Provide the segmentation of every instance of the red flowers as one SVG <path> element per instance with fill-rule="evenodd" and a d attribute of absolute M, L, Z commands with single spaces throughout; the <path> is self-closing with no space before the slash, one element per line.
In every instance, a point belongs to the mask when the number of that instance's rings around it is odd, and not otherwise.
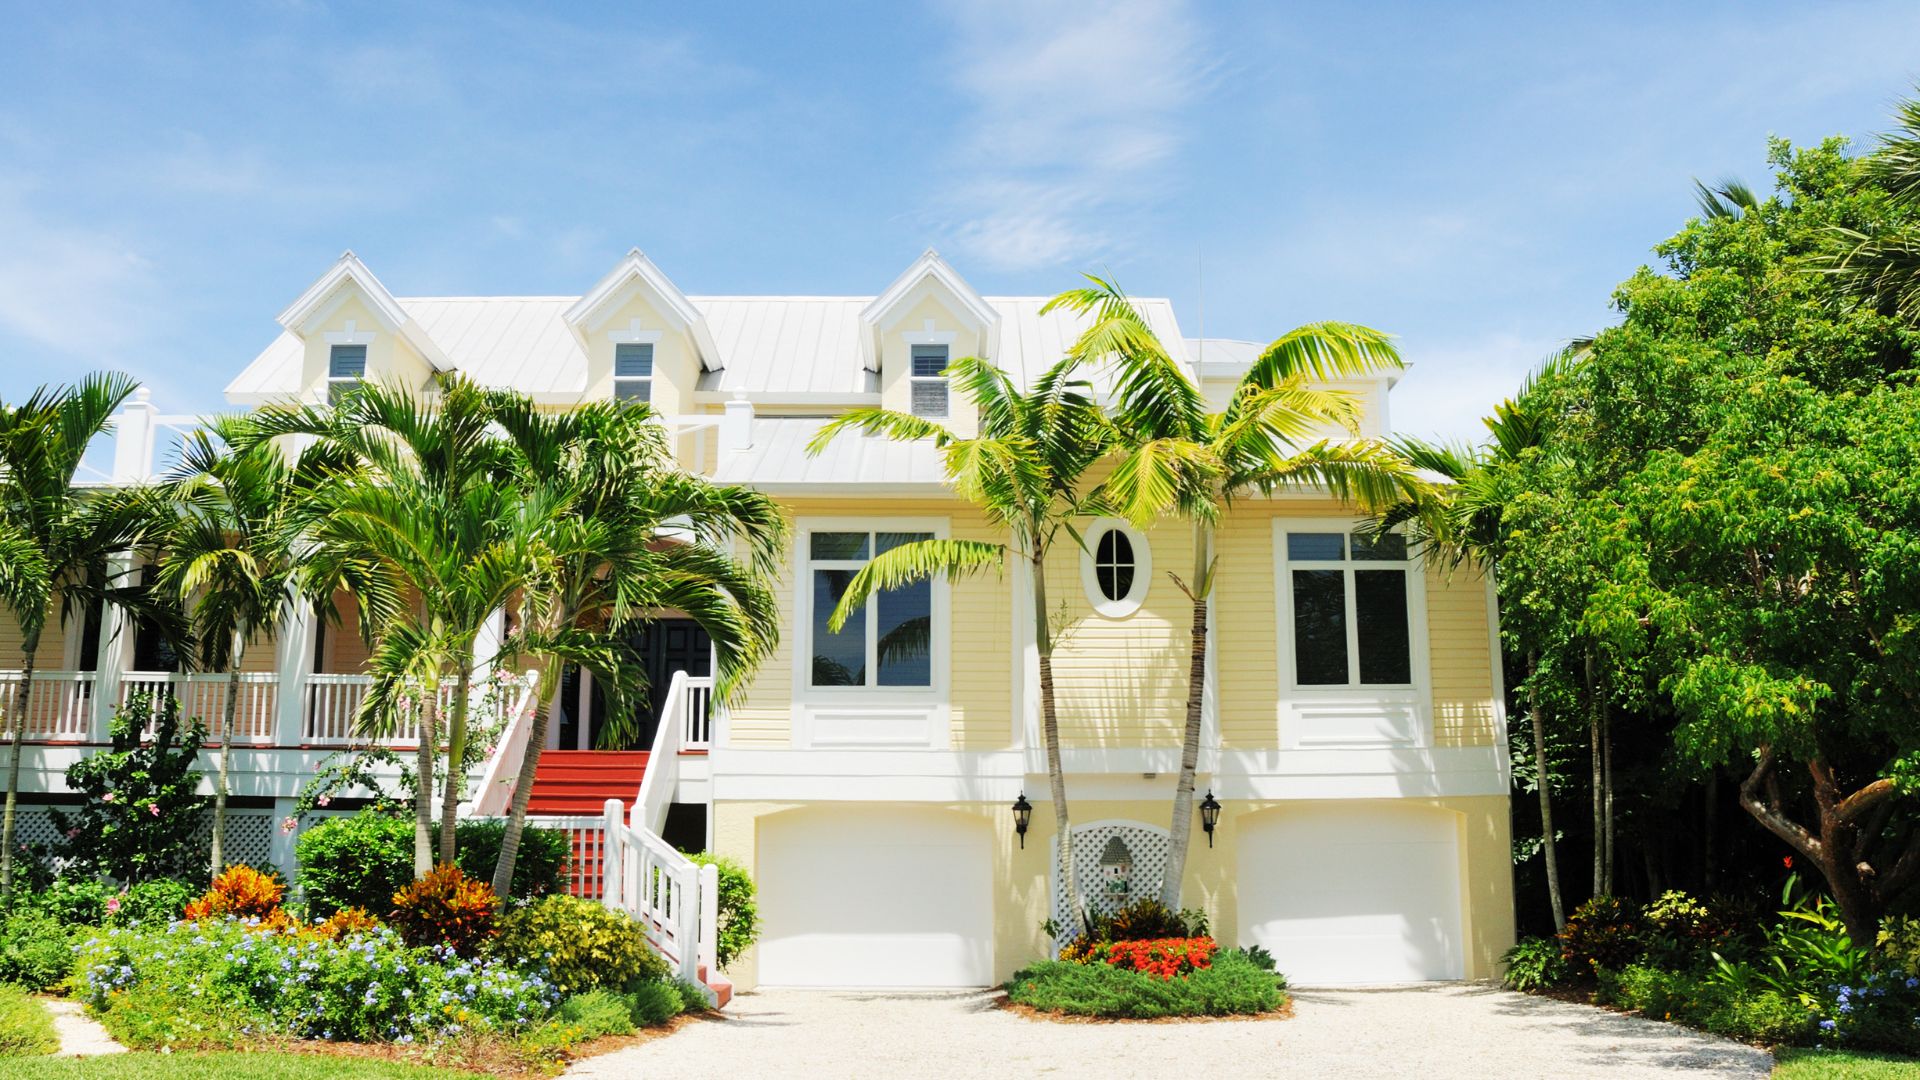
<path fill-rule="evenodd" d="M 1211 937 L 1194 937 L 1123 941 L 1099 944 L 1090 947 L 1081 962 L 1104 961 L 1110 965 L 1154 976 L 1167 981 L 1210 967 L 1212 957 L 1219 947 Z"/>

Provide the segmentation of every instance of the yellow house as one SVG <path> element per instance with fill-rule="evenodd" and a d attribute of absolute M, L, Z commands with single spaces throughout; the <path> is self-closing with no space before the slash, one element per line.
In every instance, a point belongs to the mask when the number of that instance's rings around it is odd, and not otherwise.
<path fill-rule="evenodd" d="M 932 251 L 872 297 L 688 295 L 637 250 L 581 297 L 396 298 L 349 252 L 280 316 L 282 332 L 227 388 L 234 403 L 319 400 L 361 378 L 428 388 L 439 371 L 521 390 L 554 409 L 604 397 L 651 401 L 687 469 L 776 495 L 795 525 L 783 581 L 781 645 L 737 702 L 707 711 L 709 657 L 696 627 L 665 612 L 647 630 L 659 687 L 644 774 L 610 771 L 610 786 L 647 811 L 635 824 L 741 860 L 758 883 L 762 939 L 728 974 L 746 986 L 971 986 L 995 983 L 1053 947 L 1042 924 L 1060 911 L 1055 829 L 1037 723 L 1037 660 L 1023 566 L 958 582 L 933 581 L 883 594 L 838 634 L 825 627 L 842 585 L 873 554 L 915 536 L 997 539 L 993 529 L 945 486 L 932 448 L 844 435 L 817 457 L 804 448 L 827 417 L 867 404 L 939 417 L 963 431 L 976 422 L 941 373 L 958 356 L 980 355 L 1023 383 L 1061 357 L 1081 324 L 1034 297 L 983 297 Z M 1355 514 L 1322 495 L 1246 499 L 1221 527 L 1199 783 L 1222 807 L 1210 833 L 1196 820 L 1182 893 L 1224 943 L 1265 946 L 1296 985 L 1492 977 L 1513 937 L 1505 718 L 1492 590 L 1476 572 L 1429 569 L 1397 539 L 1357 536 Z M 1167 574 L 1193 565 L 1189 528 L 1087 521 L 1087 550 L 1065 547 L 1046 568 L 1076 872 L 1088 897 L 1106 907 L 1159 892 L 1183 724 L 1191 606 Z M 285 686 L 249 793 L 278 810 L 292 794 L 318 724 L 313 686 L 348 685 L 363 657 L 310 619 L 285 629 L 277 649 Z M 1223 396 L 1261 348 L 1250 342 L 1184 339 L 1169 301 L 1142 298 L 1140 309 L 1204 392 Z M 570 680 L 550 735 L 550 754 L 593 756 L 600 707 L 585 676 Z M 1391 377 L 1343 386 L 1367 404 L 1366 433 L 1385 433 Z M 1022 836 L 1011 807 L 1022 795 L 1036 808 Z M 556 785 L 534 797 L 569 808 Z"/>

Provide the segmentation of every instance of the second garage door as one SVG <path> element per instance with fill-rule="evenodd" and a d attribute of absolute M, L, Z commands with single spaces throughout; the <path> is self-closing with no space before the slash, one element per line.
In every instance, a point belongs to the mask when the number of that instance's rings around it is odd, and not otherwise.
<path fill-rule="evenodd" d="M 1279 970 L 1299 985 L 1373 984 L 1462 978 L 1463 958 L 1459 855 L 1455 815 L 1436 808 L 1380 802 L 1328 802 L 1282 808 L 1247 818 L 1239 829 L 1238 905 L 1240 942 L 1257 942 L 1274 954 Z"/>
<path fill-rule="evenodd" d="M 801 987 L 970 987 L 987 985 L 993 981 L 991 832 L 985 822 L 952 812 L 895 806 L 852 806 L 791 811 L 763 819 L 757 839 L 762 936 L 759 948 L 759 980 L 762 985 Z"/>

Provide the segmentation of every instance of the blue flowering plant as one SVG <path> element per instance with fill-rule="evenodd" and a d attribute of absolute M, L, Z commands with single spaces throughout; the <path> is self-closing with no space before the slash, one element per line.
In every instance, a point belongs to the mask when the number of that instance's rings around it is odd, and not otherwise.
<path fill-rule="evenodd" d="M 263 929 L 257 921 L 230 918 L 111 930 L 84 943 L 74 983 L 76 991 L 117 1034 L 116 1011 L 134 1000 L 149 1011 L 157 1000 L 175 1002 L 182 1013 L 219 1011 L 244 1018 L 238 1026 L 241 1036 L 287 1036 L 344 1041 L 412 1043 L 477 1034 L 517 1035 L 530 1029 L 550 1014 L 561 994 L 544 977 L 503 962 L 464 958 L 443 947 L 410 947 L 388 928 L 354 931 L 333 940 L 307 929 Z"/>

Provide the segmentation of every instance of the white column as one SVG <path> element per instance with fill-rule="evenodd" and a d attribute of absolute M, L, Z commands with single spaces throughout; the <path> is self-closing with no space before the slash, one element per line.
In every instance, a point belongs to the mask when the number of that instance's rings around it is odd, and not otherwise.
<path fill-rule="evenodd" d="M 622 908 L 622 887 L 625 877 L 623 842 L 624 836 L 623 804 L 617 799 L 607 799 L 603 805 L 603 843 L 601 855 L 601 890 L 603 905 L 616 911 Z"/>
<path fill-rule="evenodd" d="M 506 611 L 504 607 L 495 610 L 482 624 L 475 640 L 472 659 L 475 681 L 480 682 L 493 676 L 497 670 L 499 653 L 506 636 Z"/>
<path fill-rule="evenodd" d="M 115 604 L 105 603 L 101 614 L 90 741 L 103 744 L 109 740 L 111 719 L 119 703 L 121 681 L 132 660 L 135 628 L 134 621 L 125 609 Z M 131 584 L 131 578 L 135 572 L 135 558 L 133 552 L 120 552 L 108 558 L 107 573 L 111 584 L 119 585 Z"/>
<path fill-rule="evenodd" d="M 311 604 L 302 599 L 295 602 L 283 615 L 276 640 L 276 669 L 277 673 L 275 744 L 281 746 L 299 746 L 303 740 L 306 682 L 313 669 L 314 635 L 318 616 Z"/>
<path fill-rule="evenodd" d="M 753 447 L 753 435 L 752 431 L 755 412 L 753 405 L 743 397 L 737 397 L 725 403 L 721 426 L 721 450 L 726 451 L 743 451 Z"/>
<path fill-rule="evenodd" d="M 157 410 L 150 402 L 150 391 L 143 387 L 136 389 L 115 418 L 115 436 L 112 479 L 117 484 L 143 483 L 151 477 Z"/>

